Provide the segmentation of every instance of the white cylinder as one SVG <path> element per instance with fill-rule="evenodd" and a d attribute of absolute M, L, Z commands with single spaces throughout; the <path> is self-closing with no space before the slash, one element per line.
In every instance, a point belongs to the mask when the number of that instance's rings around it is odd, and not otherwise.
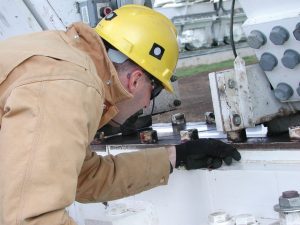
<path fill-rule="evenodd" d="M 280 215 L 280 225 L 300 225 L 300 212 L 280 212 L 279 217 Z"/>

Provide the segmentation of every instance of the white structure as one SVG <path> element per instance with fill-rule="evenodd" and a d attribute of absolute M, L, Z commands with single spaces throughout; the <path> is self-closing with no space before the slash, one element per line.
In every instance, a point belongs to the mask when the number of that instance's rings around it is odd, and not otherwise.
<path fill-rule="evenodd" d="M 234 131 L 238 131 L 248 127 L 253 127 L 257 124 L 264 123 L 272 120 L 277 117 L 287 117 L 287 127 L 290 120 L 290 115 L 299 113 L 300 109 L 300 80 L 299 76 L 300 68 L 300 15 L 300 2 L 296 0 L 281 0 L 276 2 L 268 0 L 258 1 L 239 0 L 248 18 L 243 25 L 249 44 L 254 50 L 256 55 L 259 60 L 259 66 L 245 67 L 240 59 L 236 60 L 233 70 L 224 71 L 210 74 L 210 84 L 214 108 L 216 116 L 218 130 L 229 132 Z M 294 125 L 299 125 L 299 116 L 293 121 Z"/>
<path fill-rule="evenodd" d="M 250 150 L 241 151 L 242 157 L 242 161 L 230 166 L 224 166 L 217 170 L 196 170 L 192 171 L 180 170 L 175 170 L 171 177 L 167 186 L 162 186 L 134 196 L 120 200 L 108 203 L 110 206 L 106 210 L 104 205 L 100 203 L 92 204 L 83 204 L 75 203 L 71 206 L 72 212 L 76 212 L 75 216 L 80 225 L 110 225 L 133 225 L 137 224 L 158 225 L 180 225 L 184 224 L 193 225 L 209 225 L 209 214 L 216 212 L 223 211 L 229 214 L 233 218 L 242 214 L 252 214 L 261 225 L 269 225 L 274 224 L 279 221 L 279 214 L 273 210 L 274 205 L 278 204 L 278 200 L 283 191 L 290 190 L 300 190 L 300 152 L 295 149 L 287 149 L 262 151 L 262 149 Z"/>
<path fill-rule="evenodd" d="M 168 186 L 161 187 L 118 201 L 110 203 L 107 210 L 101 203 L 83 205 L 75 202 L 70 208 L 68 213 L 81 225 L 136 225 L 205 225 L 209 223 L 208 216 L 213 212 L 223 211 L 232 216 L 237 216 L 243 214 L 251 214 L 263 225 L 275 224 L 280 216 L 272 209 L 282 192 L 288 190 L 300 190 L 300 156 L 299 145 L 294 144 L 292 148 L 268 149 L 242 149 L 242 161 L 229 167 L 225 166 L 217 170 L 197 170 L 191 171 L 175 170 L 170 179 Z M 235 68 L 241 76 L 237 76 L 234 70 L 212 75 L 211 87 L 214 92 L 213 98 L 215 107 L 216 117 L 220 130 L 232 131 L 254 126 L 265 119 L 272 118 L 275 112 L 282 108 L 287 109 L 289 113 L 299 111 L 299 105 L 300 95 L 297 91 L 300 80 L 299 75 L 299 65 L 297 65 L 297 54 L 291 54 L 292 63 L 282 64 L 281 59 L 287 49 L 299 50 L 300 42 L 294 38 L 293 33 L 299 20 L 299 12 L 300 6 L 298 0 L 239 0 L 248 17 L 244 27 L 248 37 L 253 30 L 260 30 L 269 39 L 266 43 L 255 50 L 259 60 L 265 52 L 269 52 L 278 59 L 277 65 L 270 71 L 263 72 L 257 67 L 250 71 L 261 71 L 254 74 L 246 73 L 243 67 Z M 81 20 L 80 8 L 75 0 L 9 0 L 0 2 L 0 39 L 4 39 L 15 35 L 49 29 L 64 29 L 73 22 Z M 270 31 L 277 25 L 284 26 L 289 33 L 289 39 L 279 46 L 271 44 L 269 37 Z M 251 44 L 255 47 L 260 45 L 260 36 L 254 33 Z M 267 57 L 262 64 L 266 68 L 272 67 L 272 57 Z M 274 89 L 279 88 L 277 98 L 269 87 L 270 82 Z M 287 86 L 277 87 L 282 82 L 288 84 L 293 91 L 292 96 L 290 90 Z M 285 32 L 275 30 L 275 42 L 279 39 L 276 35 Z M 277 100 L 281 97 L 290 96 L 287 100 Z M 224 88 L 231 95 L 224 96 Z M 192 3 L 189 9 L 193 9 Z M 295 66 L 293 69 L 286 68 Z"/>

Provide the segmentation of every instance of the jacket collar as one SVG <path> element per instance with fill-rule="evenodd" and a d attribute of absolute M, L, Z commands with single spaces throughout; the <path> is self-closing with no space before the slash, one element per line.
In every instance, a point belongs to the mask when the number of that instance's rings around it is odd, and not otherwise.
<path fill-rule="evenodd" d="M 91 28 L 83 23 L 73 23 L 68 29 L 66 33 L 69 38 L 69 44 L 79 49 L 89 55 L 93 62 L 95 66 L 98 75 L 103 82 L 104 83 L 105 101 L 108 102 L 108 105 L 114 105 L 119 102 L 133 97 L 123 86 L 120 81 L 116 70 L 109 58 L 102 40 L 98 34 Z"/>

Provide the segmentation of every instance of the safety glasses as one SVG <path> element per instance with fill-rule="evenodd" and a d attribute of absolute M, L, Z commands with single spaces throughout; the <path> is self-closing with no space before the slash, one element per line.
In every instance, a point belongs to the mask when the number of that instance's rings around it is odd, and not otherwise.
<path fill-rule="evenodd" d="M 153 76 L 151 75 L 147 72 L 143 70 L 144 74 L 148 77 L 151 82 L 151 84 L 153 88 L 151 94 L 150 100 L 151 100 L 158 96 L 160 93 L 164 88 L 160 81 Z"/>

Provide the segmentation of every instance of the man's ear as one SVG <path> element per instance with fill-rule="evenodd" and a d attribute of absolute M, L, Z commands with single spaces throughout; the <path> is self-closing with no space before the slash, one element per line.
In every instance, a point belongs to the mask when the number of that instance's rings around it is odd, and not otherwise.
<path fill-rule="evenodd" d="M 131 94 L 134 94 L 142 84 L 142 80 L 144 79 L 141 79 L 143 74 L 141 70 L 138 69 L 131 73 L 131 74 L 128 79 L 128 89 Z"/>

